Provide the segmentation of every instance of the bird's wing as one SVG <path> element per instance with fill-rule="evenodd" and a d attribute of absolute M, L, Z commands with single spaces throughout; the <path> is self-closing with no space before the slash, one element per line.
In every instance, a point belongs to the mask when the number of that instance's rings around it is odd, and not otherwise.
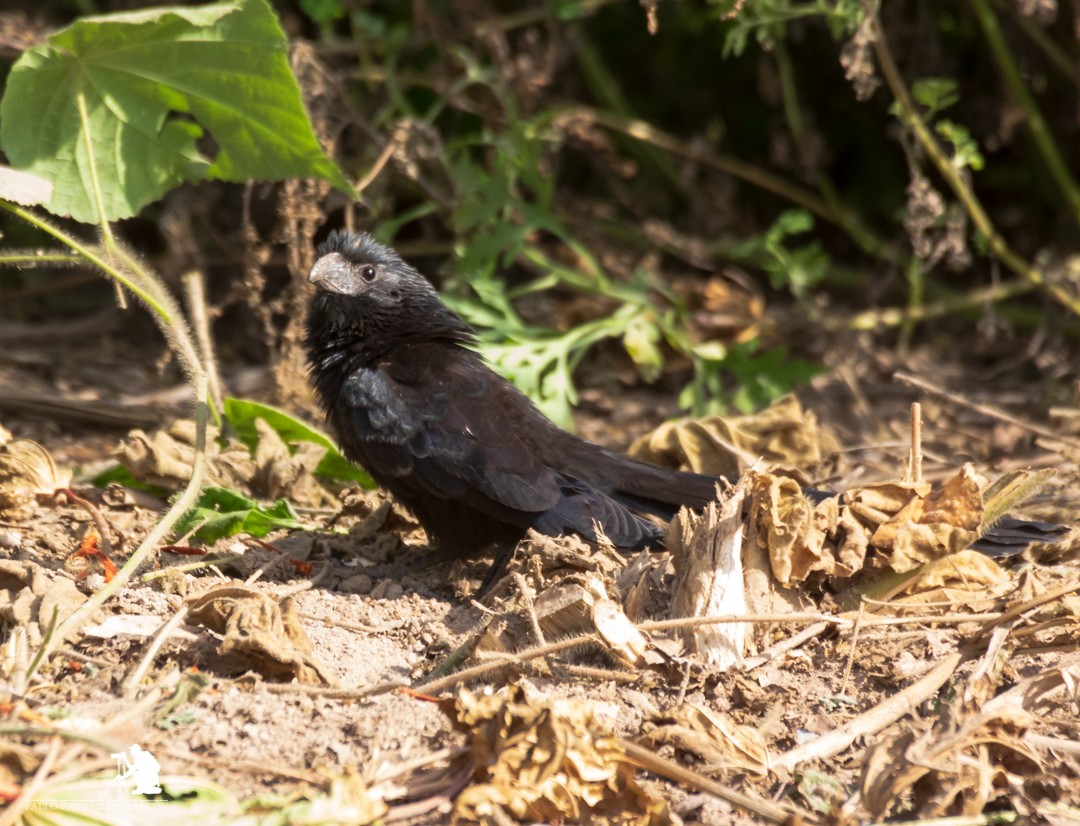
<path fill-rule="evenodd" d="M 505 509 L 533 514 L 551 509 L 562 497 L 556 473 L 514 432 L 501 379 L 471 356 L 453 359 L 431 347 L 434 352 L 408 351 L 380 364 L 355 371 L 345 383 L 343 399 L 351 408 L 352 435 L 362 443 L 369 470 L 384 475 L 408 479 L 411 485 L 430 495 L 463 502 L 484 511 L 506 517 Z"/>

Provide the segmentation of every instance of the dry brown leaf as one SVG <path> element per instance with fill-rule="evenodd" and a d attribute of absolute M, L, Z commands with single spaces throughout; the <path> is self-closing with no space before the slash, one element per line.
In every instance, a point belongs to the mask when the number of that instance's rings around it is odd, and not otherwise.
<path fill-rule="evenodd" d="M 467 734 L 475 767 L 474 782 L 456 798 L 451 822 L 493 824 L 504 822 L 507 814 L 519 820 L 580 823 L 605 823 L 629 826 L 658 826 L 674 822 L 665 802 L 647 792 L 636 782 L 634 767 L 627 761 L 616 739 L 599 719 L 595 703 L 574 700 L 528 701 L 521 686 L 511 686 L 508 693 L 481 697 L 463 689 L 453 711 L 455 727 Z"/>
<path fill-rule="evenodd" d="M 909 604 L 933 603 L 962 605 L 968 610 L 981 610 L 991 607 L 982 605 L 983 601 L 990 601 L 1007 593 L 1015 587 L 1013 580 L 995 561 L 976 551 L 965 550 L 933 561 L 920 568 L 917 573 L 903 588 L 895 602 Z"/>
<path fill-rule="evenodd" d="M 1035 718 L 1016 705 L 967 718 L 958 725 L 952 722 L 953 714 L 946 714 L 933 726 L 919 731 L 914 727 L 897 736 L 884 739 L 870 749 L 864 766 L 861 789 L 864 802 L 874 816 L 881 816 L 901 802 L 911 803 L 919 817 L 941 817 L 949 815 L 978 815 L 999 796 L 1021 783 L 1019 772 L 1027 776 L 1042 769 L 1038 756 L 1023 740 L 1023 735 Z"/>
<path fill-rule="evenodd" d="M 121 444 L 116 455 L 117 461 L 139 481 L 167 488 L 178 488 L 190 479 L 195 453 L 195 424 L 189 420 L 178 420 L 165 429 L 157 431 L 152 435 L 138 429 L 132 430 Z M 235 443 L 223 450 L 219 447 L 216 429 L 207 433 L 206 448 L 206 475 L 208 483 L 253 493 L 250 483 L 256 472 L 256 465 L 246 447 Z"/>
<path fill-rule="evenodd" d="M 218 652 L 223 655 L 240 654 L 251 659 L 258 672 L 271 679 L 293 676 L 303 684 L 336 686 L 337 682 L 330 671 L 311 654 L 313 647 L 302 626 L 292 597 L 279 601 L 268 595 L 242 585 L 223 585 L 189 598 L 187 602 L 191 619 L 225 636 Z"/>
<path fill-rule="evenodd" d="M 764 775 L 769 770 L 769 756 L 764 737 L 757 728 L 738 724 L 699 704 L 690 702 L 662 714 L 659 725 L 642 739 L 642 744 L 655 748 L 665 744 L 693 754 L 706 764 L 704 774 L 732 768 Z"/>
<path fill-rule="evenodd" d="M 261 419 L 255 419 L 255 426 L 259 439 L 253 458 L 256 468 L 252 481 L 257 495 L 270 499 L 285 498 L 294 503 L 309 507 L 322 507 L 335 504 L 336 500 L 315 477 L 315 470 L 326 453 L 327 447 L 302 441 L 293 452 L 275 430 Z"/>
<path fill-rule="evenodd" d="M 929 482 L 886 482 L 873 484 L 854 489 L 843 494 L 843 500 L 861 520 L 874 527 L 895 516 L 914 499 L 923 499 L 930 494 L 932 487 Z"/>
<path fill-rule="evenodd" d="M 766 474 L 754 474 L 751 505 L 751 517 L 757 522 L 757 535 L 760 542 L 764 538 L 774 574 L 781 585 L 787 587 L 792 581 L 801 581 L 815 566 L 817 558 L 806 556 L 804 539 L 809 532 L 811 507 L 802 494 L 800 486 L 793 479 Z"/>
<path fill-rule="evenodd" d="M 819 463 L 823 457 L 840 448 L 837 439 L 826 429 L 821 427 L 812 412 L 803 410 L 795 396 L 787 395 L 760 412 L 750 416 L 714 417 L 666 422 L 631 445 L 629 453 L 636 458 L 669 467 L 676 467 L 701 473 L 734 479 L 740 476 L 745 467 L 760 458 L 769 466 L 781 464 L 806 468 Z"/>
<path fill-rule="evenodd" d="M 30 439 L 16 439 L 0 446 L 0 514 L 8 519 L 19 520 L 27 518 L 33 513 L 38 497 L 53 495 L 57 489 L 67 487 L 71 481 L 71 470 L 59 470 L 48 451 L 40 444 Z"/>
<path fill-rule="evenodd" d="M 742 560 L 744 532 L 743 503 L 749 483 L 745 482 L 724 495 L 720 503 L 710 503 L 701 514 L 682 509 L 669 527 L 667 543 L 676 571 L 671 607 L 672 617 L 683 618 L 745 614 L 747 610 Z M 726 670 L 739 662 L 746 652 L 747 628 L 742 622 L 687 628 L 683 634 L 685 648 L 721 670 Z"/>
<path fill-rule="evenodd" d="M 902 509 L 891 518 L 879 525 L 870 539 L 870 545 L 883 552 L 882 560 L 892 570 L 902 574 L 922 564 L 965 549 L 978 537 L 983 510 L 980 482 L 970 465 L 966 465 L 941 488 L 926 495 L 912 497 Z"/>

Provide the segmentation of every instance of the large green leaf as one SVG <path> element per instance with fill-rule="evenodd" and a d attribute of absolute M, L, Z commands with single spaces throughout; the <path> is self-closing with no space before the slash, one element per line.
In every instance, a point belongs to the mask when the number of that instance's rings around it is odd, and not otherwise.
<path fill-rule="evenodd" d="M 178 184 L 206 177 L 231 181 L 317 177 L 352 195 L 351 184 L 320 147 L 304 108 L 297 83 L 288 65 L 286 39 L 266 0 L 237 0 L 192 8 L 174 7 L 82 18 L 23 54 L 12 68 L 0 110 L 0 144 L 14 168 L 28 170 L 52 182 L 53 194 L 43 205 L 52 212 L 92 223 L 100 220 L 92 182 L 98 179 L 105 219 L 128 218 Z M 196 144 L 206 130 L 215 139 L 216 157 L 205 158 Z"/>

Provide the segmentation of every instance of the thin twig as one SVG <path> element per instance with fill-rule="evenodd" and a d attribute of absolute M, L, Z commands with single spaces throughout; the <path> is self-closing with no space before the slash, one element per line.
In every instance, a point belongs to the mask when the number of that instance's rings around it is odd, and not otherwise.
<path fill-rule="evenodd" d="M 585 634 L 512 654 L 500 655 L 482 664 L 455 672 L 439 679 L 429 681 L 421 680 L 414 684 L 413 688 L 422 689 L 428 693 L 435 694 L 451 686 L 472 680 L 510 665 L 521 664 L 540 657 L 544 657 L 567 650 L 600 642 L 596 636 Z"/>
<path fill-rule="evenodd" d="M 616 131 L 638 140 L 649 143 L 673 154 L 689 159 L 739 178 L 780 196 L 804 208 L 827 221 L 842 226 L 842 222 L 828 205 L 816 194 L 795 183 L 734 157 L 693 146 L 643 120 L 623 117 L 615 113 L 586 106 L 575 106 L 553 113 L 552 120 L 575 118 L 590 121 L 602 127 Z"/>
<path fill-rule="evenodd" d="M 870 736 L 912 712 L 923 702 L 934 695 L 954 673 L 959 665 L 971 656 L 969 652 L 955 651 L 943 659 L 921 678 L 868 711 L 850 720 L 843 725 L 809 742 L 788 751 L 774 759 L 772 765 L 774 769 L 791 771 L 800 763 L 832 757 L 848 748 L 859 737 Z"/>
<path fill-rule="evenodd" d="M 76 494 L 68 488 L 61 488 L 60 492 L 89 513 L 95 523 L 99 536 L 101 554 L 107 558 L 111 557 L 112 550 L 111 537 L 111 527 L 102 513 L 94 504 Z"/>
<path fill-rule="evenodd" d="M 849 653 L 840 685 L 836 693 L 842 696 L 844 695 L 849 681 L 857 648 L 861 626 L 861 621 L 863 617 L 866 604 L 861 601 L 849 642 Z"/>
<path fill-rule="evenodd" d="M 1018 417 L 998 407 L 973 401 L 965 397 L 947 390 L 923 378 L 898 370 L 893 375 L 894 380 L 916 387 L 924 391 L 941 397 L 955 404 L 1016 426 L 1035 434 L 1067 444 L 1080 451 L 1080 441 L 1074 440 L 1034 423 Z"/>
<path fill-rule="evenodd" d="M 662 757 L 649 749 L 619 738 L 619 745 L 630 760 L 639 767 L 679 783 L 717 797 L 754 814 L 771 823 L 815 823 L 817 819 L 806 813 L 799 812 L 765 799 L 732 790 L 711 779 L 696 773 L 675 762 Z"/>
<path fill-rule="evenodd" d="M 143 679 L 151 666 L 159 651 L 172 634 L 183 622 L 188 614 L 188 606 L 183 606 L 155 632 L 140 663 L 124 683 L 124 698 L 132 699 L 138 691 Z"/>
<path fill-rule="evenodd" d="M 908 481 L 918 483 L 923 481 L 922 429 L 922 411 L 920 402 L 911 403 L 910 418 L 911 441 L 909 459 Z M 860 605 L 860 614 L 862 607 Z"/>
<path fill-rule="evenodd" d="M 1021 76 L 1021 72 L 1005 40 L 999 21 L 986 0 L 969 0 L 982 29 L 987 43 L 1015 103 L 1023 112 L 1034 144 L 1042 158 L 1053 181 L 1069 206 L 1074 223 L 1080 224 L 1080 190 L 1057 146 L 1046 121 Z"/>
<path fill-rule="evenodd" d="M 375 180 L 392 157 L 401 145 L 396 134 L 386 144 L 368 172 L 355 186 L 357 197 Z"/>
<path fill-rule="evenodd" d="M 299 694 L 338 699 L 357 699 L 381 695 L 409 685 L 409 681 L 401 679 L 363 686 L 354 689 L 336 688 L 331 688 L 294 683 L 285 684 L 277 683 L 260 683 L 260 688 L 271 694 Z"/>
<path fill-rule="evenodd" d="M 832 626 L 829 622 L 820 622 L 806 628 L 779 642 L 757 655 L 746 659 L 739 666 L 740 670 L 747 672 L 759 667 L 798 647 L 807 641 L 819 635 Z"/>

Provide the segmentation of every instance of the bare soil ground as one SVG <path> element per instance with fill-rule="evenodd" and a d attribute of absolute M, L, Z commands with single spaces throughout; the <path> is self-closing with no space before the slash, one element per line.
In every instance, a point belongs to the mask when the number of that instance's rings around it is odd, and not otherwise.
<path fill-rule="evenodd" d="M 425 540 L 410 518 L 376 492 L 354 492 L 307 518 L 339 530 L 278 532 L 257 543 L 232 537 L 207 551 L 228 561 L 192 568 L 205 558 L 162 551 L 18 693 L 8 693 L 1 759 L 8 793 L 41 782 L 37 799 L 47 799 L 60 768 L 78 777 L 113 776 L 113 755 L 137 743 L 160 763 L 162 774 L 216 783 L 224 801 L 201 812 L 210 821 L 262 815 L 290 821 L 366 822 L 381 815 L 410 822 L 447 822 L 461 788 L 471 785 L 471 812 L 514 811 L 514 801 L 556 776 L 565 796 L 585 795 L 589 773 L 566 754 L 591 754 L 608 794 L 582 822 L 760 823 L 778 820 L 777 803 L 809 820 L 862 823 L 886 815 L 903 818 L 1014 812 L 1025 822 L 1080 823 L 1080 594 L 1080 569 L 1075 540 L 1000 562 L 1007 587 L 944 591 L 950 599 L 900 608 L 871 603 L 845 613 L 836 587 L 821 580 L 799 588 L 801 611 L 846 616 L 849 622 L 782 621 L 759 625 L 754 637 L 761 655 L 724 672 L 684 649 L 678 631 L 651 631 L 650 656 L 634 665 L 592 628 L 594 643 L 525 660 L 504 657 L 573 635 L 536 627 L 537 605 L 551 589 L 598 580 L 637 623 L 669 617 L 673 572 L 666 552 L 622 560 L 573 540 L 525 542 L 504 581 L 480 603 L 472 598 L 490 560 L 461 561 L 402 571 L 394 561 Z M 849 349 L 831 373 L 800 395 L 835 435 L 839 446 L 806 472 L 837 489 L 900 475 L 913 390 L 881 379 L 896 357 Z M 23 618 L 31 657 L 49 620 L 41 608 L 49 595 L 86 593 L 103 584 L 101 564 L 73 556 L 96 519 L 87 507 L 61 495 L 41 498 L 8 513 L 0 526 L 7 669 L 13 668 L 12 622 Z M 1077 525 L 1076 454 L 1067 441 L 1040 447 L 1026 426 L 925 394 L 927 478 L 950 476 L 966 458 L 991 478 L 1019 466 L 1059 468 L 1056 484 L 1036 498 L 1028 514 Z M 40 441 L 109 526 L 113 559 L 119 565 L 159 516 L 152 500 L 91 487 L 79 480 L 109 463 L 122 432 L 48 414 L 6 412 L 1 422 L 13 436 Z M 157 365 L 82 364 L 73 374 L 66 347 L 38 347 L 0 365 L 2 385 L 82 396 L 162 390 Z M 676 411 L 670 399 L 638 391 L 611 392 L 611 381 L 595 376 L 578 423 L 583 436 L 622 448 Z M 1068 426 L 1046 421 L 1045 388 L 1003 379 L 990 384 L 938 351 L 909 355 L 903 366 L 971 399 L 1066 432 Z M 256 606 L 231 625 L 192 621 L 199 596 L 227 588 L 232 600 Z M 602 744 L 611 736 L 642 745 L 660 761 L 618 771 Z M 495 767 L 518 738 L 532 744 L 511 772 L 523 786 L 501 781 Z M 424 686 L 427 677 L 486 664 L 488 671 Z M 837 747 L 793 764 L 792 753 L 836 737 Z M 187 605 L 187 614 L 158 648 L 150 640 Z M 715 786 L 749 796 L 750 807 L 715 794 Z M 874 618 L 913 616 L 922 619 L 875 626 Z M 782 642 L 809 627 L 812 633 L 786 650 Z M 471 705 L 502 702 L 489 716 Z M 572 722 L 586 708 L 589 725 Z"/>

